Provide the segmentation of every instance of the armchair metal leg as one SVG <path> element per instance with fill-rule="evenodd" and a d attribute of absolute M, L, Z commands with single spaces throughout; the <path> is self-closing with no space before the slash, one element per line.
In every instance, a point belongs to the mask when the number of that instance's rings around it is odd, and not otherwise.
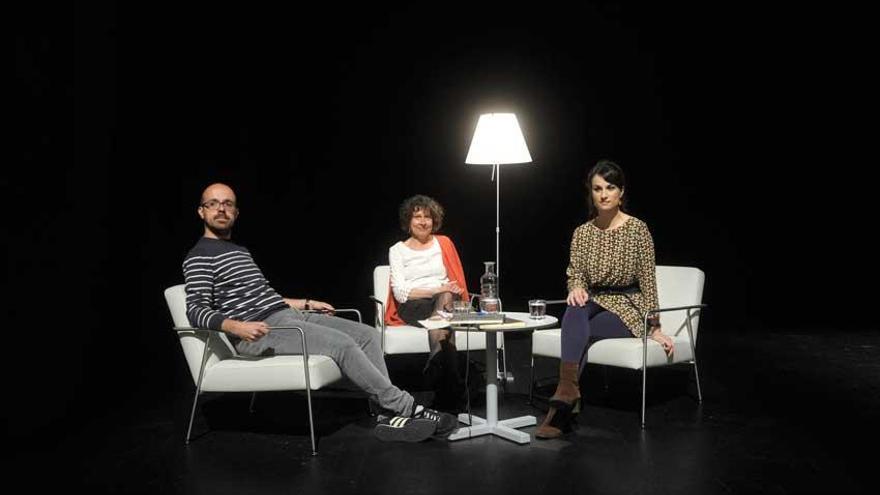
<path fill-rule="evenodd" d="M 314 428 L 313 411 L 311 397 L 310 375 L 309 368 L 309 358 L 306 339 L 302 328 L 296 327 L 301 335 L 303 346 L 304 372 L 309 421 L 311 443 L 313 456 L 317 456 Z"/>
<path fill-rule="evenodd" d="M 255 401 L 257 394 L 256 392 L 253 392 L 249 406 L 249 411 L 250 413 L 254 413 L 255 409 L 254 408 Z"/>
<path fill-rule="evenodd" d="M 533 392 L 535 387 L 534 374 L 534 354 L 532 354 L 530 358 L 530 384 L 529 382 L 530 387 L 529 389 L 528 404 L 532 406 Z"/>
<path fill-rule="evenodd" d="M 645 418 L 646 414 L 646 393 L 647 347 L 648 332 L 649 328 L 648 323 L 648 315 L 646 315 L 644 321 L 643 346 L 642 380 L 642 390 L 641 413 L 641 428 L 644 429 L 646 428 Z"/>
<path fill-rule="evenodd" d="M 311 443 L 313 456 L 317 455 L 314 428 L 313 412 L 311 396 L 311 391 L 309 365 L 309 356 L 306 337 L 303 329 L 297 326 L 283 327 L 270 327 L 270 330 L 277 330 L 281 329 L 288 330 L 296 330 L 300 333 L 302 341 L 303 351 L 304 370 L 305 388 L 307 400 L 308 411 Z"/>
<path fill-rule="evenodd" d="M 687 317 L 686 321 L 688 332 L 689 338 L 689 342 L 692 354 L 692 362 L 694 370 L 697 389 L 698 397 L 698 403 L 702 404 L 702 397 L 697 362 L 697 360 L 693 335 L 691 319 L 691 312 L 690 308 L 687 312 Z"/>
<path fill-rule="evenodd" d="M 702 398 L 700 382 L 697 363 L 696 359 L 694 359 L 693 362 L 694 371 L 697 390 L 698 396 L 698 403 L 702 404 Z"/>
<path fill-rule="evenodd" d="M 195 413 L 199 396 L 200 396 L 202 383 L 204 375 L 204 371 L 207 359 L 212 334 L 208 333 L 206 342 L 204 347 L 198 379 L 189 422 L 185 442 L 188 445 L 190 441 L 192 425 L 193 425 Z"/>
<path fill-rule="evenodd" d="M 643 362 L 642 373 L 642 386 L 641 409 L 641 428 L 644 429 L 646 428 L 646 423 L 645 419 L 646 415 L 646 367 Z"/>
<path fill-rule="evenodd" d="M 185 442 L 185 444 L 189 445 L 190 439 L 191 431 L 193 423 L 199 395 L 199 391 L 197 390 L 194 398 L 189 422 Z"/>
<path fill-rule="evenodd" d="M 305 377 L 306 375 L 306 391 L 308 408 L 309 418 L 310 434 L 312 450 L 312 455 L 315 456 L 317 455 L 315 438 L 312 406 L 309 381 L 309 373 L 306 367 Z"/>

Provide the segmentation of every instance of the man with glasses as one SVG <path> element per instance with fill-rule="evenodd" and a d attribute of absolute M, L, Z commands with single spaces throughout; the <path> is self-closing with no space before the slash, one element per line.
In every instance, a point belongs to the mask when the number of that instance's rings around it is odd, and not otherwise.
<path fill-rule="evenodd" d="M 350 380 L 370 395 L 390 415 L 380 415 L 374 434 L 380 439 L 387 441 L 420 441 L 432 436 L 447 437 L 457 425 L 456 417 L 429 409 L 415 403 L 413 396 L 393 385 L 390 381 L 376 330 L 365 325 L 333 316 L 333 306 L 324 302 L 308 299 L 282 298 L 269 284 L 247 249 L 230 241 L 232 228 L 239 214 L 235 193 L 230 187 L 218 183 L 208 186 L 202 194 L 197 212 L 204 224 L 204 234 L 186 256 L 183 265 L 187 297 L 187 316 L 192 326 L 225 331 L 239 353 L 252 356 L 302 353 L 302 345 L 298 331 L 272 330 L 272 327 L 299 326 L 303 328 L 311 352 L 331 357 Z M 304 313 L 303 310 L 318 310 L 318 313 Z"/>

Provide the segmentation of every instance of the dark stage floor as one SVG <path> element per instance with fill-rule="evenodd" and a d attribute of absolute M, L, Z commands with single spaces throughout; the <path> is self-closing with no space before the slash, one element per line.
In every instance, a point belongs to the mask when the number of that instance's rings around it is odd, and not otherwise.
<path fill-rule="evenodd" d="M 565 493 L 865 493 L 874 485 L 880 396 L 879 332 L 813 334 L 713 335 L 704 330 L 699 346 L 704 403 L 696 404 L 694 382 L 687 368 L 649 371 L 648 429 L 642 432 L 638 423 L 638 374 L 611 369 L 606 390 L 602 370 L 590 368 L 583 389 L 588 401 L 577 431 L 561 440 L 535 441 L 523 447 L 493 436 L 450 443 L 434 440 L 418 444 L 386 444 L 373 438 L 364 400 L 338 396 L 319 399 L 319 456 L 310 456 L 304 396 L 290 393 L 260 395 L 254 415 L 247 412 L 249 396 L 238 394 L 208 396 L 195 428 L 200 436 L 187 447 L 183 441 L 192 383 L 180 387 L 175 399 L 158 405 L 145 397 L 124 408 L 99 414 L 48 452 L 20 452 L 15 477 L 27 476 L 29 490 L 85 487 L 87 493 Z M 542 407 L 527 404 L 527 338 L 509 342 L 509 362 L 516 378 L 502 402 L 500 417 L 527 414 L 543 415 Z M 391 357 L 392 378 L 412 387 L 405 376 L 418 370 L 418 361 Z M 538 375 L 552 375 L 555 363 L 546 359 L 538 362 Z"/>

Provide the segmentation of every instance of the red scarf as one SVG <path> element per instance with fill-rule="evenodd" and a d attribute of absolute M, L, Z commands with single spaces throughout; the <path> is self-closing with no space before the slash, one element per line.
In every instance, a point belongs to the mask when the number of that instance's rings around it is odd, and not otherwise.
<path fill-rule="evenodd" d="M 440 245 L 443 263 L 450 281 L 456 282 L 463 290 L 461 297 L 465 300 L 469 300 L 469 296 L 465 277 L 459 256 L 455 247 L 451 240 L 447 236 L 439 235 L 434 235 Z M 398 304 L 393 294 L 391 287 L 389 282 L 389 290 L 386 307 L 385 316 L 385 323 L 389 326 L 400 326 L 406 324 L 400 317 L 398 313 Z"/>

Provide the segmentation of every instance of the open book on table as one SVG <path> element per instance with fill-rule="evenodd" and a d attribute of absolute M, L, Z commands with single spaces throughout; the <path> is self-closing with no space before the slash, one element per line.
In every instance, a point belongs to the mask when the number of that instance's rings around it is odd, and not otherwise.
<path fill-rule="evenodd" d="M 467 315 L 455 316 L 451 320 L 443 319 L 434 319 L 418 320 L 426 329 L 433 329 L 446 328 L 452 326 L 478 325 L 481 329 L 490 330 L 525 327 L 527 323 L 498 313 L 475 313 Z"/>
<path fill-rule="evenodd" d="M 450 326 L 450 321 L 446 319 L 426 319 L 424 320 L 419 320 L 420 324 L 427 329 L 437 329 L 446 328 Z"/>

